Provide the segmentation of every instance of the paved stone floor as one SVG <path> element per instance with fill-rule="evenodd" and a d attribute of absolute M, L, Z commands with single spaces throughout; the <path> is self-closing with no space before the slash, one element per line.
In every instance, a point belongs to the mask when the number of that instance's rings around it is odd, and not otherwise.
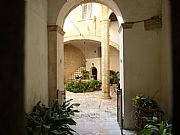
<path fill-rule="evenodd" d="M 73 102 L 80 103 L 80 105 L 77 109 L 81 112 L 75 114 L 74 119 L 77 123 L 78 124 L 74 126 L 70 126 L 76 131 L 75 135 L 121 135 L 121 131 L 119 126 L 117 122 L 117 107 L 116 94 L 115 92 L 111 92 L 114 94 L 111 94 L 112 99 L 108 100 L 101 99 L 100 97 L 101 91 L 90 92 L 86 93 L 76 93 L 68 92 L 67 90 L 66 95 L 67 100 L 69 99 L 73 99 Z M 128 131 L 124 130 L 123 133 L 125 135 L 135 135 L 135 132 L 131 131 Z"/>

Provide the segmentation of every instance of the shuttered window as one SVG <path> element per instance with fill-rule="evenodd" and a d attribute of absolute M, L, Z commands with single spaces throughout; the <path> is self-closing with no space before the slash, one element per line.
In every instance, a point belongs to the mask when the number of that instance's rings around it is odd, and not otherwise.
<path fill-rule="evenodd" d="M 82 4 L 82 19 L 91 19 L 92 17 L 92 3 L 88 3 L 86 4 Z"/>

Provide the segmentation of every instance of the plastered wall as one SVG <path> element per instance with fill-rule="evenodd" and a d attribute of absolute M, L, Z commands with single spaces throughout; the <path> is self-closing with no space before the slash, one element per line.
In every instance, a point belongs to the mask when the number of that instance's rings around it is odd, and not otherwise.
<path fill-rule="evenodd" d="M 162 86 L 161 87 L 161 104 L 162 108 L 165 113 L 165 119 L 170 120 L 172 119 L 172 76 L 172 69 L 171 64 L 172 66 L 171 53 L 171 31 L 170 26 L 171 28 L 170 17 L 170 4 L 168 0 L 164 0 L 162 3 L 162 21 L 163 21 L 161 37 L 161 82 Z"/>
<path fill-rule="evenodd" d="M 26 28 L 25 37 L 25 103 L 26 111 L 30 111 L 35 104 L 39 101 L 42 101 L 42 103 L 47 104 L 48 94 L 48 57 L 47 36 L 47 1 L 45 0 L 29 0 L 27 1 L 26 2 L 26 11 L 25 30 Z"/>
<path fill-rule="evenodd" d="M 161 53 L 160 48 L 161 50 L 160 39 L 160 29 L 145 31 L 143 21 L 142 23 L 138 23 L 134 24 L 132 29 L 124 29 L 124 75 L 125 79 L 124 81 L 125 85 L 124 92 L 125 105 L 124 112 L 124 127 L 127 128 L 134 128 L 135 121 L 134 117 L 135 115 L 133 111 L 132 100 L 133 97 L 139 94 L 142 94 L 148 96 L 154 97 L 157 101 L 159 104 L 160 99 L 161 81 Z"/>
<path fill-rule="evenodd" d="M 98 10 L 93 12 L 92 13 L 92 18 L 84 19 L 82 19 L 82 5 L 80 5 L 70 12 L 67 17 L 64 24 L 65 37 L 73 36 L 78 35 L 82 35 L 82 38 L 87 35 L 96 36 L 100 36 L 101 26 L 100 28 L 101 12 L 101 5 L 99 4 L 93 4 L 93 7 L 91 8 Z"/>

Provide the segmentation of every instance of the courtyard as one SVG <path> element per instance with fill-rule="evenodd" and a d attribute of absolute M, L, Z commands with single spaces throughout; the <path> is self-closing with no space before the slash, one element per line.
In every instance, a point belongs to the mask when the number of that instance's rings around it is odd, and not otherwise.
<path fill-rule="evenodd" d="M 77 125 L 71 127 L 76 131 L 75 135 L 121 135 L 121 130 L 118 124 L 117 119 L 117 96 L 115 91 L 111 89 L 111 95 L 112 99 L 108 100 L 100 99 L 101 91 L 88 92 L 84 93 L 74 93 L 67 91 L 66 90 L 66 94 L 67 100 L 72 99 L 74 99 L 72 101 L 76 103 L 80 103 L 80 106 L 77 108 L 80 112 L 75 115 L 74 119 L 77 123 Z M 124 130 L 123 133 L 125 135 L 135 135 L 135 132 L 133 131 Z"/>

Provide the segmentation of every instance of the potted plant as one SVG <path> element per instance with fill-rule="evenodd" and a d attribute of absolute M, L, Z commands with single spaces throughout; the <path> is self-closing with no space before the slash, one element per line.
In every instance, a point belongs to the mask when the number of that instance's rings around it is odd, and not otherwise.
<path fill-rule="evenodd" d="M 96 90 L 100 90 L 101 88 L 102 82 L 100 80 L 96 80 L 95 88 Z"/>
<path fill-rule="evenodd" d="M 110 83 L 111 85 L 119 83 L 119 79 L 120 81 L 119 76 L 119 71 L 110 70 Z"/>
<path fill-rule="evenodd" d="M 164 113 L 163 112 L 159 107 L 157 103 L 152 97 L 142 95 L 138 95 L 134 97 L 133 96 L 132 101 L 133 105 L 135 109 L 135 113 L 137 122 L 136 124 L 137 130 L 139 130 L 143 128 L 146 124 L 148 124 L 147 118 L 152 117 L 154 116 L 160 118 L 158 119 L 162 120 L 162 117 Z"/>
<path fill-rule="evenodd" d="M 137 109 L 141 109 L 139 108 L 145 109 L 149 109 L 158 108 L 157 102 L 155 100 L 148 96 L 140 95 L 138 95 L 132 98 L 133 104 L 133 106 Z"/>
<path fill-rule="evenodd" d="M 89 83 L 89 87 L 91 90 L 92 88 L 94 92 L 94 90 L 99 90 L 101 86 L 101 81 L 99 80 L 90 80 Z"/>
<path fill-rule="evenodd" d="M 169 123 L 165 121 L 161 121 L 160 123 L 154 123 L 145 125 L 143 129 L 138 132 L 138 135 L 172 135 L 172 124 L 169 124 Z"/>

